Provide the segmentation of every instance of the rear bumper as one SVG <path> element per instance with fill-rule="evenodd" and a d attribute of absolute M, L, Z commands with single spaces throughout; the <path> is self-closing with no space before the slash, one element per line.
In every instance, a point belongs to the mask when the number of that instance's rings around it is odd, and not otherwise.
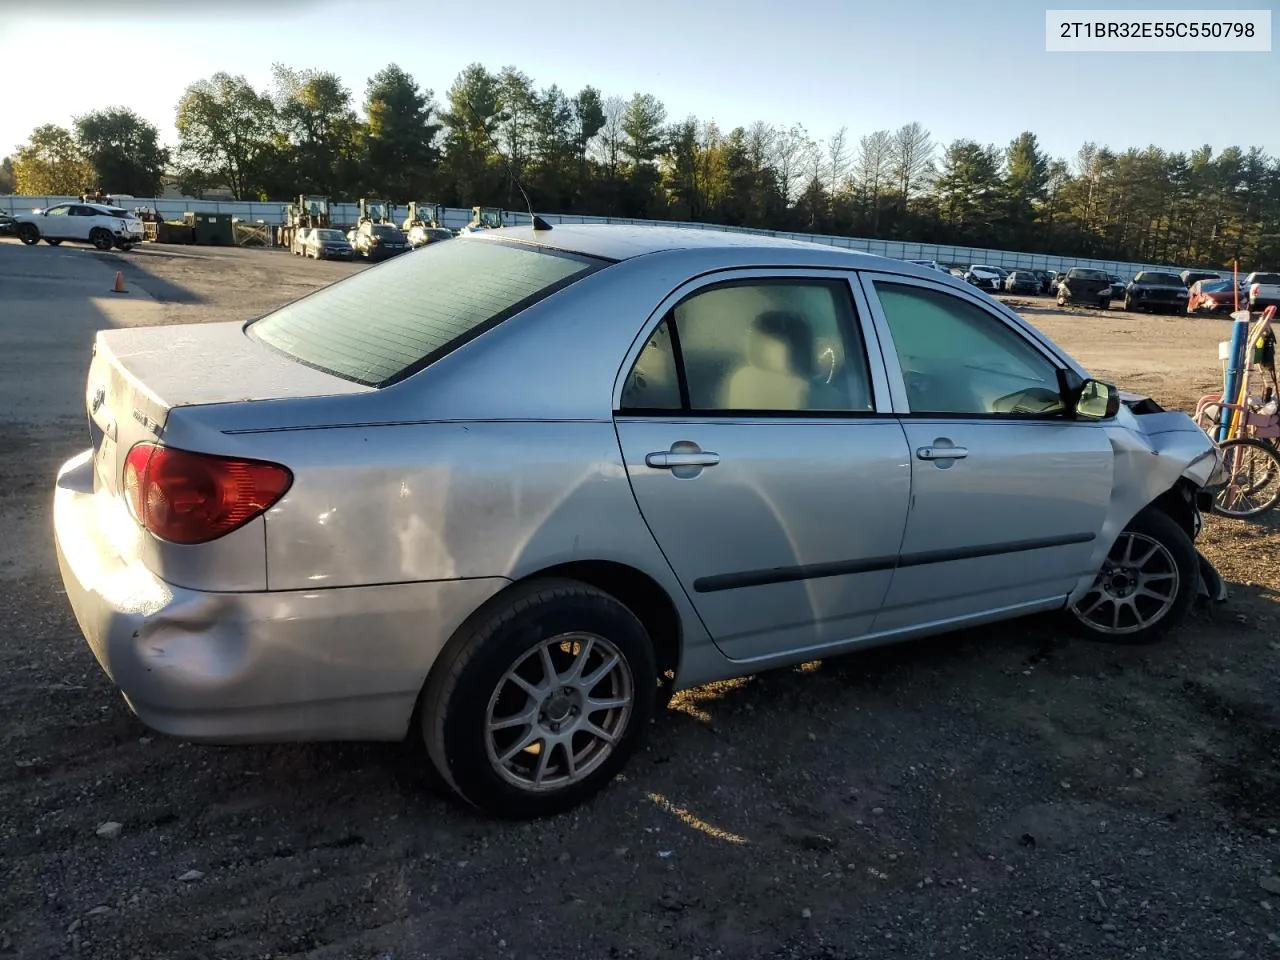
<path fill-rule="evenodd" d="M 63 465 L 54 490 L 54 529 L 59 568 L 78 624 L 98 662 L 143 722 L 161 733 L 214 743 L 296 740 L 395 740 L 405 735 L 419 691 L 438 652 L 466 617 L 508 582 L 495 578 L 302 591 L 213 593 L 172 586 L 147 569 L 139 558 L 121 556 L 100 526 L 89 450 Z"/>

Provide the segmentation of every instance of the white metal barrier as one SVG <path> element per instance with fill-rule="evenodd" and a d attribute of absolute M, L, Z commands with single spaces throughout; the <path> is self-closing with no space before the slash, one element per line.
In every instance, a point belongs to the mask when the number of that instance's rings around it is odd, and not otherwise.
<path fill-rule="evenodd" d="M 663 226 L 760 234 L 820 243 L 900 259 L 934 260 L 947 265 L 989 264 L 1007 269 L 1065 270 L 1073 266 L 1093 268 L 1128 277 L 1142 270 L 1181 271 L 1185 266 L 1066 257 L 954 245 L 944 245 L 778 231 L 689 222 L 541 213 L 537 214 L 550 223 L 608 223 Z M 248 223 L 276 226 L 285 222 L 284 212 L 289 201 L 237 201 L 160 198 L 121 198 L 121 205 L 130 210 L 139 207 L 154 209 L 163 219 L 180 220 L 186 212 L 225 213 Z M 71 197 L 0 195 L 0 211 L 14 214 L 78 199 Z M 357 203 L 330 203 L 330 217 L 335 224 L 354 224 L 358 218 Z M 444 225 L 457 229 L 470 222 L 470 208 L 445 208 Z M 505 222 L 511 226 L 531 222 L 528 213 L 505 211 Z M 394 208 L 397 221 L 407 214 L 407 204 L 398 204 Z"/>

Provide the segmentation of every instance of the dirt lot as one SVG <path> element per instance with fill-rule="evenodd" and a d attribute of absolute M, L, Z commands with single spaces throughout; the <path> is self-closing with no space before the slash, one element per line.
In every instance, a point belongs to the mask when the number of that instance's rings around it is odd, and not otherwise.
<path fill-rule="evenodd" d="M 57 463 L 84 444 L 78 384 L 63 407 L 43 403 L 9 422 L 0 460 L 0 615 L 8 629 L 0 648 L 0 956 L 122 958 L 714 958 L 1251 958 L 1280 955 L 1280 880 L 1272 880 L 1280 821 L 1280 723 L 1275 592 L 1280 586 L 1280 540 L 1272 526 L 1210 519 L 1201 545 L 1232 583 L 1230 604 L 1198 612 L 1189 627 L 1161 646 L 1131 650 L 1067 641 L 1050 621 L 1033 621 L 843 658 L 680 695 L 622 781 L 577 814 L 525 826 L 481 821 L 437 797 L 411 747 L 348 745 L 210 748 L 151 735 L 129 713 L 84 646 L 64 598 L 47 536 L 48 491 Z M 145 248 L 127 256 L 64 252 L 47 267 L 100 279 L 121 268 L 134 295 L 95 306 L 107 322 L 174 322 L 247 317 L 357 268 L 300 262 L 280 253 Z M 1225 323 L 1058 310 L 1046 299 L 1018 307 L 1096 372 L 1183 408 L 1217 382 L 1216 346 Z M 0 344 L 33 335 L 17 306 L 1 257 Z M 39 349 L 87 351 L 87 326 Z M 97 835 L 105 822 L 120 824 L 117 837 Z M 50 309 L 41 329 L 64 322 Z M 44 302 L 32 291 L 23 312 Z"/>

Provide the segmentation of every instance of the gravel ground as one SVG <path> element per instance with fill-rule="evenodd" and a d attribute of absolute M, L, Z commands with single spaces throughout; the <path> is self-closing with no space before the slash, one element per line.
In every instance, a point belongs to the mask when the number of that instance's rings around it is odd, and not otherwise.
<path fill-rule="evenodd" d="M 440 798 L 417 750 L 407 745 L 196 746 L 149 733 L 128 711 L 85 647 L 63 596 L 47 537 L 49 488 L 56 466 L 83 443 L 83 416 L 59 410 L 13 420 L 0 443 L 0 512 L 9 535 L 0 550 L 0 618 L 9 627 L 0 650 L 0 956 L 123 958 L 720 958 L 1250 958 L 1280 955 L 1280 863 L 1280 788 L 1276 605 L 1280 574 L 1274 525 L 1209 519 L 1201 545 L 1231 582 L 1231 603 L 1196 613 L 1185 630 L 1158 647 L 1129 650 L 1066 640 L 1053 620 L 1034 620 L 841 658 L 680 694 L 620 781 L 577 813 L 528 825 L 482 821 Z M 282 253 L 145 248 L 127 256 L 87 254 L 66 269 L 124 270 L 135 300 L 100 306 L 109 322 L 195 322 L 251 316 L 359 267 L 299 262 Z M 1220 323 L 1070 311 L 1038 298 L 1017 306 L 1096 371 L 1185 408 L 1216 382 Z M 0 344 L 9 344 L 22 318 L 0 309 Z"/>

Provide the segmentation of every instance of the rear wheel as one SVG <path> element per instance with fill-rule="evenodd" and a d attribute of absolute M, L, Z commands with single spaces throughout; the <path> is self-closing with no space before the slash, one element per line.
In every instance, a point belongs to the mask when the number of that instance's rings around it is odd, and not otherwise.
<path fill-rule="evenodd" d="M 33 245 L 39 242 L 40 236 L 38 228 L 34 224 L 26 223 L 21 223 L 17 229 L 17 235 L 21 242 L 26 245 Z"/>
<path fill-rule="evenodd" d="M 90 242 L 100 251 L 109 251 L 115 246 L 115 238 L 111 232 L 105 228 L 99 227 L 93 229 L 90 233 L 89 238 Z"/>
<path fill-rule="evenodd" d="M 421 733 L 434 766 L 459 797 L 490 813 L 511 818 L 530 818 L 560 812 L 581 803 L 610 783 L 637 746 L 653 715 L 657 685 L 655 657 L 648 633 L 632 612 L 608 594 L 573 580 L 545 580 L 528 582 L 511 590 L 489 613 L 454 636 L 436 664 L 421 696 Z"/>
<path fill-rule="evenodd" d="M 1185 617 L 1198 591 L 1199 562 L 1192 539 L 1171 517 L 1156 508 L 1148 507 L 1136 516 L 1118 537 L 1089 591 L 1070 608 L 1078 630 L 1091 638 L 1114 643 L 1137 644 L 1154 642 L 1179 625 Z"/>

